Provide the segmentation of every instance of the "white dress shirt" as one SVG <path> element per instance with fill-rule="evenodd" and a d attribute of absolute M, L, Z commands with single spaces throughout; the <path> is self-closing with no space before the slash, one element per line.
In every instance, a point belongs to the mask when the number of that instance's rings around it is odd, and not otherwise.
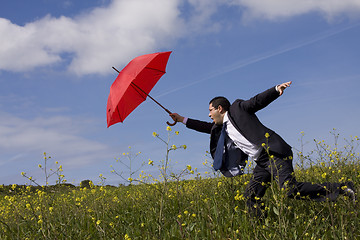
<path fill-rule="evenodd" d="M 226 112 L 224 116 L 223 123 L 224 124 L 226 124 L 226 131 L 229 138 L 234 142 L 237 147 L 250 157 L 256 160 L 259 156 L 262 150 L 262 147 L 254 144 L 247 140 L 234 126 L 231 122 L 228 117 L 228 112 Z"/>

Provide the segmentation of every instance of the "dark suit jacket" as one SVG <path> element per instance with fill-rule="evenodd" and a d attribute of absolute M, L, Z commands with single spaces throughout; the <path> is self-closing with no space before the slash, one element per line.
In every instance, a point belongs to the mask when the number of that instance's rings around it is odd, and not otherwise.
<path fill-rule="evenodd" d="M 264 126 L 259 120 L 255 114 L 258 111 L 269 105 L 273 101 L 279 97 L 279 94 L 274 87 L 260 93 L 248 100 L 237 99 L 230 107 L 229 112 L 228 110 L 229 119 L 238 131 L 247 139 L 252 143 L 260 147 L 262 143 L 267 143 L 270 151 L 275 154 L 286 157 L 291 153 L 291 147 L 277 134 L 272 130 Z M 188 128 L 201 132 L 211 134 L 210 143 L 210 152 L 213 158 L 215 153 L 218 140 L 222 129 L 222 125 L 217 125 L 213 123 L 201 121 L 189 118 L 186 124 Z M 240 150 L 241 151 L 239 160 L 236 163 L 245 166 L 245 161 L 249 158 L 246 154 Z M 269 137 L 267 140 L 264 134 L 269 133 Z"/>

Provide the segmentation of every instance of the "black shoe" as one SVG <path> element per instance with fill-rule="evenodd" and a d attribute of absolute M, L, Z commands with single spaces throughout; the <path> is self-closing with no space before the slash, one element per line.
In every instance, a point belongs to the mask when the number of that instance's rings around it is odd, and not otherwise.
<path fill-rule="evenodd" d="M 341 187 L 340 194 L 341 194 L 351 199 L 350 200 L 355 203 L 356 201 L 356 193 L 354 188 L 354 184 L 351 182 L 346 182 L 344 185 L 343 183 Z"/>

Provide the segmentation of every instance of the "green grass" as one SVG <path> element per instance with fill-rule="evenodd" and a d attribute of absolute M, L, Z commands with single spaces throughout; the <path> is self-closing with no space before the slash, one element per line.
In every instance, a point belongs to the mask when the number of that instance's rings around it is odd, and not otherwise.
<path fill-rule="evenodd" d="M 272 183 L 264 197 L 264 201 L 268 217 L 262 220 L 252 218 L 247 212 L 242 194 L 252 174 L 232 178 L 214 177 L 202 177 L 198 175 L 192 180 L 184 180 L 166 173 L 165 168 L 161 168 L 163 181 L 139 182 L 145 179 L 132 180 L 130 185 L 117 187 L 105 186 L 75 187 L 71 185 L 59 184 L 55 186 L 0 186 L 0 239 L 199 239 L 344 239 L 360 239 L 360 219 L 357 201 L 355 206 L 350 200 L 340 196 L 336 202 L 317 202 L 289 199 L 279 189 L 276 183 Z M 340 182 L 353 181 L 358 192 L 360 173 L 360 155 L 355 154 L 357 138 L 353 138 L 341 152 L 337 145 L 330 147 L 319 141 L 312 164 L 305 166 L 311 156 L 305 156 L 300 152 L 298 157 L 300 165 L 296 169 L 297 181 L 324 182 Z M 193 172 L 189 165 L 186 171 Z"/>
<path fill-rule="evenodd" d="M 95 186 L 91 189 L 62 187 L 55 189 L 38 188 L 35 190 L 29 187 L 18 190 L 14 193 L 2 193 L 0 200 L 0 239 L 121 239 L 127 236 L 132 239 L 316 239 L 356 239 L 360 237 L 360 225 L 358 205 L 354 206 L 349 200 L 340 197 L 337 202 L 326 202 L 318 203 L 305 200 L 294 200 L 285 198 L 282 193 L 277 191 L 276 183 L 269 189 L 264 199 L 269 217 L 263 221 L 258 221 L 247 215 L 244 201 L 241 196 L 249 176 L 245 175 L 231 179 L 217 178 L 169 182 L 165 185 L 161 183 L 155 184 L 144 184 L 115 187 Z M 340 170 L 358 185 L 360 165 L 346 165 Z M 318 182 L 324 180 L 313 175 L 304 176 L 302 180 L 313 180 Z M 322 168 L 316 168 L 315 172 Z"/>

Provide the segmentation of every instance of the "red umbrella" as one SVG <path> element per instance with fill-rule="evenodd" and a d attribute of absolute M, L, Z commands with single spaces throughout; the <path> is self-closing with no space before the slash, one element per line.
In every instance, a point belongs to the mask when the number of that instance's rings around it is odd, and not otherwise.
<path fill-rule="evenodd" d="M 119 122 L 123 122 L 126 117 L 140 104 L 145 101 L 147 96 L 153 100 L 169 114 L 171 114 L 171 112 L 165 108 L 148 94 L 158 81 L 165 73 L 166 67 L 171 51 L 168 52 L 163 52 L 144 55 L 135 58 L 127 64 L 121 72 L 120 72 L 113 67 L 119 74 L 111 86 L 107 104 L 107 127 Z M 176 124 L 167 122 L 171 126 Z"/>

